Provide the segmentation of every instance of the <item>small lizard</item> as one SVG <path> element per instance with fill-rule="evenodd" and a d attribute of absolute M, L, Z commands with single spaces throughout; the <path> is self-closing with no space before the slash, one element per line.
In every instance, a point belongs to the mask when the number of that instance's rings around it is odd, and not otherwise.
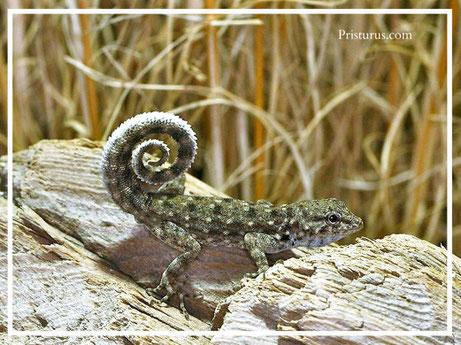
<path fill-rule="evenodd" d="M 167 301 L 176 291 L 174 280 L 198 254 L 201 249 L 201 243 L 208 245 L 224 245 L 246 248 L 257 267 L 257 272 L 248 275 L 253 277 L 269 269 L 266 253 L 275 253 L 299 246 L 314 247 L 327 245 L 361 229 L 364 222 L 350 211 L 343 202 L 335 199 L 307 200 L 279 206 L 275 206 L 267 201 L 248 202 L 231 198 L 209 197 L 184 195 L 185 173 L 193 162 L 197 148 L 195 133 L 187 122 L 172 113 L 150 112 L 140 114 L 127 120 L 113 132 L 104 147 L 102 159 L 102 170 L 104 182 L 112 198 L 124 211 L 132 214 L 138 222 L 144 224 L 160 240 L 183 251 L 180 255 L 175 258 L 163 272 L 159 285 L 153 289 L 148 289 L 148 293 L 158 295 L 163 288 L 167 291 L 161 301 Z M 161 167 L 169 158 L 169 149 L 164 142 L 149 138 L 158 134 L 167 134 L 178 143 L 178 152 L 175 161 L 168 167 Z M 161 151 L 161 157 L 158 161 L 147 160 L 145 153 L 154 149 Z M 181 309 L 187 314 L 183 301 L 183 294 L 178 292 Z"/>

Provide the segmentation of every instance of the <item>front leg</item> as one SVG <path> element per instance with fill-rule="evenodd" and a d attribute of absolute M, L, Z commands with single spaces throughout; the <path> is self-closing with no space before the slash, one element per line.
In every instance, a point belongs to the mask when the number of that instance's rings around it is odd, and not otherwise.
<path fill-rule="evenodd" d="M 184 250 L 185 251 L 174 259 L 163 272 L 159 285 L 153 289 L 150 288 L 146 289 L 149 294 L 159 294 L 160 290 L 165 289 L 167 294 L 160 300 L 163 302 L 167 300 L 176 292 L 178 293 L 181 310 L 188 316 L 187 310 L 185 309 L 182 292 L 177 292 L 174 280 L 182 273 L 189 263 L 193 261 L 197 256 L 201 249 L 200 243 L 188 232 L 174 223 L 167 221 L 162 223 L 160 227 L 150 228 L 149 230 L 154 233 L 155 236 L 167 244 Z"/>
<path fill-rule="evenodd" d="M 261 273 L 264 273 L 269 267 L 266 255 L 265 253 L 273 251 L 277 246 L 277 239 L 273 236 L 268 234 L 253 232 L 251 232 L 244 235 L 244 242 L 247 249 L 251 257 L 257 266 L 258 268 L 257 272 L 248 274 L 245 276 L 251 277 L 255 277 Z"/>

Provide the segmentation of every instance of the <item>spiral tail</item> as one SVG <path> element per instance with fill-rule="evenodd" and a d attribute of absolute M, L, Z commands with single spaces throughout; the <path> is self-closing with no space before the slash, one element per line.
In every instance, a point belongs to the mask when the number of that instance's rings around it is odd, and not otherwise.
<path fill-rule="evenodd" d="M 137 115 L 122 123 L 111 135 L 104 147 L 102 159 L 102 172 L 105 184 L 115 202 L 124 210 L 131 213 L 137 212 L 140 208 L 144 209 L 148 203 L 149 193 L 142 188 L 142 182 L 150 184 L 161 184 L 178 177 L 189 169 L 195 157 L 197 147 L 195 134 L 189 124 L 174 114 L 159 112 L 150 112 Z M 143 160 L 143 155 L 150 149 L 159 149 L 162 155 L 159 161 L 153 163 L 149 162 L 149 166 L 159 166 L 168 160 L 169 148 L 162 142 L 155 139 L 148 139 L 148 137 L 157 134 L 167 134 L 178 143 L 178 156 L 171 166 L 160 170 L 147 168 Z"/>

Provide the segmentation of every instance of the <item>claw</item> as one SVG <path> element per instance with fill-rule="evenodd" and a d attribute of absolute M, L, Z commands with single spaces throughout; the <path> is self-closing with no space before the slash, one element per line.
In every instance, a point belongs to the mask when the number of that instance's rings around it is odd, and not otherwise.
<path fill-rule="evenodd" d="M 265 274 L 267 270 L 268 269 L 258 269 L 258 271 L 256 272 L 249 272 L 245 274 L 244 273 L 244 278 L 255 278 L 261 274 L 263 275 L 263 280 L 265 280 Z"/>
<path fill-rule="evenodd" d="M 162 279 L 160 283 L 154 288 L 146 288 L 146 291 L 149 295 L 154 296 L 158 299 L 163 303 L 166 303 L 175 293 L 176 288 L 174 289 L 171 285 L 166 279 Z M 177 292 L 179 299 L 179 306 L 185 317 L 188 321 L 191 318 L 185 306 L 184 301 L 184 294 L 181 292 Z M 160 292 L 164 287 L 167 293 L 162 297 L 160 296 Z M 150 304 L 152 305 L 153 300 Z"/>
<path fill-rule="evenodd" d="M 191 319 L 190 318 L 190 316 L 185 306 L 184 301 L 184 294 L 179 292 L 178 294 L 179 300 L 179 302 L 180 308 L 184 315 L 187 320 Z"/>
<path fill-rule="evenodd" d="M 259 272 L 248 272 L 250 273 L 245 273 L 244 276 L 244 278 L 256 278 L 258 276 Z"/>
<path fill-rule="evenodd" d="M 171 296 L 172 295 L 167 294 L 160 299 L 160 300 L 162 303 L 166 303 L 169 299 Z"/>

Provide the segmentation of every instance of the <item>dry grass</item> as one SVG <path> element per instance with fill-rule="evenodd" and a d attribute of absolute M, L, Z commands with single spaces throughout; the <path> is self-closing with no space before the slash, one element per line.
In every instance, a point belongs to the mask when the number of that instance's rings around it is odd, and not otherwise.
<path fill-rule="evenodd" d="M 21 150 L 41 139 L 87 137 L 103 141 L 122 120 L 144 111 L 158 110 L 178 113 L 192 123 L 199 136 L 200 154 L 191 172 L 236 197 L 248 199 L 265 198 L 275 203 L 291 202 L 303 198 L 336 197 L 345 200 L 353 210 L 365 218 L 365 236 L 379 237 L 396 232 L 411 233 L 435 243 L 444 242 L 446 227 L 446 43 L 445 20 L 441 15 L 253 15 L 204 16 L 197 15 L 24 15 L 15 17 L 14 104 L 14 150 Z M 460 65 L 454 64 L 454 193 L 455 249 L 461 244 L 461 119 L 456 115 L 461 109 Z M 282 7 L 287 8 L 336 6 L 345 8 L 377 6 L 374 2 L 316 1 L 191 1 L 183 2 L 182 7 Z M 338 40 L 339 29 L 358 32 L 411 32 L 412 40 Z M 6 55 L 4 49 L 0 57 L 1 121 L 6 124 Z M 118 8 L 178 6 L 178 1 L 117 1 Z M 415 8 L 457 6 L 458 2 L 421 1 L 412 3 Z M 23 1 L 22 7 L 57 7 L 54 1 Z M 92 1 L 71 0 L 58 2 L 59 6 L 92 7 Z M 453 61 L 461 61 L 460 40 L 455 35 Z M 2 126 L 0 146 L 5 152 L 6 132 Z M 99 7 L 113 8 L 115 2 L 100 0 Z M 6 22 L 3 16 L 0 28 L 5 32 Z M 6 47 L 5 34 L 1 46 Z M 10 7 L 19 5 L 10 0 Z M 384 2 L 390 8 L 394 2 Z"/>

